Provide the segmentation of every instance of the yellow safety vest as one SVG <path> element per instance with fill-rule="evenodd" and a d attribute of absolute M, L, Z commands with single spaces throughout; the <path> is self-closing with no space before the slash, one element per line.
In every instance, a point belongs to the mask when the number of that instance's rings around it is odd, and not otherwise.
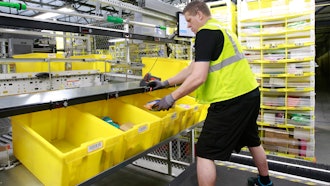
<path fill-rule="evenodd" d="M 212 103 L 226 100 L 237 97 L 253 90 L 259 86 L 254 75 L 251 70 L 247 60 L 244 56 L 236 35 L 225 29 L 221 27 L 220 23 L 217 20 L 210 18 L 204 26 L 202 26 L 199 30 L 205 29 L 212 30 L 221 30 L 224 36 L 224 44 L 222 52 L 218 59 L 210 62 L 210 65 L 208 74 L 207 79 L 196 91 L 196 98 L 198 102 L 203 103 Z"/>

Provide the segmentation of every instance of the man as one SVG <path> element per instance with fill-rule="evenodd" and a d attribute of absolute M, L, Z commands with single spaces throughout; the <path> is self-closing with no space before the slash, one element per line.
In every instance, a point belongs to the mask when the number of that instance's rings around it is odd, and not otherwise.
<path fill-rule="evenodd" d="M 272 186 L 273 184 L 269 178 L 268 173 L 268 166 L 264 150 L 261 145 L 256 122 L 259 113 L 260 105 L 260 94 L 256 80 L 247 61 L 244 57 L 239 43 L 236 36 L 220 26 L 220 23 L 211 17 L 210 11 L 204 2 L 197 1 L 193 1 L 186 6 L 183 12 L 189 28 L 196 34 L 195 45 L 195 61 L 188 67 L 184 69 L 175 76 L 165 81 L 153 81 L 148 84 L 155 89 L 163 88 L 171 85 L 180 84 L 182 85 L 170 94 L 161 99 L 162 100 L 153 106 L 159 110 L 167 110 L 172 107 L 175 101 L 190 93 L 196 89 L 196 99 L 201 103 L 210 103 L 207 116 L 200 136 L 196 145 L 197 165 L 197 172 L 198 182 L 200 186 L 210 186 L 215 185 L 216 177 L 216 168 L 213 160 L 228 161 L 233 150 L 239 152 L 242 147 L 247 146 L 253 157 L 255 164 L 258 169 L 259 173 L 258 177 L 249 179 L 249 185 Z"/>

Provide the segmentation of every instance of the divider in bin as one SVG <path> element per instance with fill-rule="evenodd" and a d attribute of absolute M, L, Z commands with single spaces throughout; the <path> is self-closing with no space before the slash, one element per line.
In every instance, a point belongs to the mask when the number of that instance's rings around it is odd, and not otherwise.
<path fill-rule="evenodd" d="M 123 140 L 123 136 L 121 131 L 106 124 L 91 114 L 83 113 L 72 107 L 36 112 L 14 116 L 11 118 L 13 131 L 13 138 L 14 154 L 22 164 L 34 174 L 44 185 L 55 186 L 62 185 L 60 186 L 75 185 L 98 174 L 103 171 L 123 161 L 124 157 Z"/>
<path fill-rule="evenodd" d="M 92 102 L 76 105 L 75 107 L 84 112 L 87 112 L 101 119 L 105 117 L 111 118 L 114 123 L 120 125 L 121 127 L 125 125 L 128 126 L 132 126 L 127 129 L 121 130 L 124 136 L 125 159 L 144 151 L 145 150 L 160 142 L 160 137 L 162 130 L 161 122 L 161 118 L 151 114 L 132 105 L 123 102 L 116 99 L 105 100 Z"/>
<path fill-rule="evenodd" d="M 194 124 L 198 123 L 200 116 L 200 115 L 202 111 L 202 106 L 204 105 L 198 104 L 195 100 L 195 98 L 188 96 L 184 96 L 176 101 L 175 104 L 175 105 L 187 110 L 187 111 L 183 117 L 183 126 L 182 130 L 183 130 L 193 125 Z M 176 88 L 169 88 L 165 89 L 161 89 L 149 92 L 147 93 L 149 94 L 156 97 L 161 97 L 161 98 L 173 92 Z"/>
<path fill-rule="evenodd" d="M 182 127 L 181 127 L 183 122 L 182 122 L 185 110 L 179 107 L 175 107 L 170 109 L 167 111 L 151 111 L 145 108 L 144 105 L 149 102 L 152 101 L 159 99 L 159 98 L 150 95 L 146 93 L 138 93 L 140 94 L 136 94 L 125 96 L 119 97 L 118 99 L 122 101 L 135 106 L 142 109 L 151 114 L 159 117 L 162 118 L 163 131 L 162 132 L 161 138 L 162 140 L 177 134 L 181 131 Z"/>

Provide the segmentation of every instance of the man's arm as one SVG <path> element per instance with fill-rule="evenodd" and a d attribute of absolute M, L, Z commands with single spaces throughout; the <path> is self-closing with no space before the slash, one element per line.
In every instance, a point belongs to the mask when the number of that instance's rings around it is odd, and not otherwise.
<path fill-rule="evenodd" d="M 188 69 L 190 69 L 191 72 L 189 74 L 181 73 L 174 77 L 169 79 L 168 82 L 169 80 L 170 85 L 172 85 L 176 84 L 176 81 L 181 80 L 181 74 L 183 78 L 184 74 L 186 76 L 182 84 L 179 88 L 172 92 L 172 95 L 175 101 L 182 97 L 187 95 L 196 89 L 203 83 L 206 81 L 208 73 L 209 67 L 209 62 L 192 62 Z"/>
<path fill-rule="evenodd" d="M 170 86 L 182 84 L 189 75 L 191 74 L 192 70 L 192 64 L 195 62 L 191 62 L 191 64 L 187 67 L 182 70 L 176 75 L 175 76 L 168 79 L 169 84 Z"/>

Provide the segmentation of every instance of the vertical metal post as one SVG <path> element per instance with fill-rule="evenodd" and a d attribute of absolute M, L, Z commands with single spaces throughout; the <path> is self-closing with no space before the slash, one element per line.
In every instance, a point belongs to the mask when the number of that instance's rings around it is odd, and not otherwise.
<path fill-rule="evenodd" d="M 194 134 L 195 130 L 196 129 L 193 129 L 189 132 L 190 136 L 190 147 L 191 155 L 190 153 L 191 157 L 191 163 L 195 163 L 195 132 Z"/>
<path fill-rule="evenodd" d="M 177 157 L 182 157 L 181 154 L 182 154 L 181 147 L 181 142 L 179 138 L 176 140 L 177 152 Z"/>
<path fill-rule="evenodd" d="M 1 57 L 4 58 L 6 57 L 6 45 L 5 40 L 0 40 L 1 41 L 0 46 L 1 44 Z"/>
<path fill-rule="evenodd" d="M 2 58 L 6 58 L 6 45 L 5 40 L 1 40 L 0 44 L 1 46 L 0 45 L 1 49 L 1 53 L 0 57 Z M 1 70 L 0 72 L 4 73 L 8 73 L 7 64 L 1 64 L 0 67 L 1 65 Z"/>
<path fill-rule="evenodd" d="M 171 140 L 168 144 L 168 152 L 167 156 L 168 154 L 167 159 L 168 171 L 168 175 L 172 176 L 172 160 L 171 162 L 172 158 L 172 142 Z"/>
<path fill-rule="evenodd" d="M 87 46 L 87 54 L 92 54 L 91 41 L 91 37 L 92 36 L 88 35 L 86 40 Z"/>
<path fill-rule="evenodd" d="M 46 61 L 48 62 L 48 66 L 49 78 L 50 87 L 49 87 L 51 91 L 53 88 L 52 80 L 51 67 L 51 63 L 50 58 L 47 58 Z"/>
<path fill-rule="evenodd" d="M 131 65 L 130 55 L 129 40 L 128 38 L 125 39 L 126 49 L 126 56 L 127 68 L 125 70 L 125 75 L 126 79 L 125 79 L 127 83 L 128 79 L 128 71 L 130 70 L 129 66 Z"/>

